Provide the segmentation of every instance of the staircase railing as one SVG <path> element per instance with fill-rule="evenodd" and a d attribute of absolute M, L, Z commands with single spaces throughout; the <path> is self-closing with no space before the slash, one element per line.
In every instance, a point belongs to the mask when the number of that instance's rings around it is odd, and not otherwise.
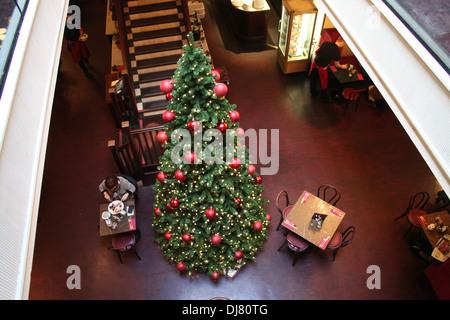
<path fill-rule="evenodd" d="M 147 128 L 143 128 L 131 129 L 129 121 L 123 122 L 117 139 L 109 141 L 108 145 L 120 172 L 131 176 L 140 181 L 145 185 L 153 184 L 155 180 L 159 164 L 160 166 L 159 157 L 163 154 L 164 150 L 157 139 L 158 132 L 164 130 L 164 126 L 159 126 Z"/>
<path fill-rule="evenodd" d="M 137 107 L 135 94 L 133 86 L 132 78 L 130 74 L 131 68 L 131 64 L 129 56 L 129 50 L 124 15 L 123 4 L 123 0 L 113 0 L 113 4 L 114 16 L 116 20 L 119 35 L 120 47 L 122 58 L 122 62 L 124 69 L 121 73 L 122 82 L 121 83 L 122 87 L 119 92 L 114 88 L 110 88 L 108 93 L 110 94 L 113 104 L 113 114 L 115 114 L 114 118 L 119 120 L 121 122 L 126 120 L 131 121 L 138 119 L 139 113 Z"/>
<path fill-rule="evenodd" d="M 113 117 L 116 123 L 116 126 L 120 127 L 120 124 L 124 121 L 129 121 L 133 122 L 139 118 L 139 112 L 135 100 L 132 88 L 132 83 L 131 76 L 129 75 L 127 70 L 123 70 L 121 78 L 115 87 L 111 87 L 108 92 L 110 96 L 112 103 L 112 111 Z"/>
<path fill-rule="evenodd" d="M 188 3 L 188 0 L 182 0 L 183 9 L 184 13 L 184 17 L 186 29 L 187 32 L 189 32 L 192 30 L 190 18 Z"/>

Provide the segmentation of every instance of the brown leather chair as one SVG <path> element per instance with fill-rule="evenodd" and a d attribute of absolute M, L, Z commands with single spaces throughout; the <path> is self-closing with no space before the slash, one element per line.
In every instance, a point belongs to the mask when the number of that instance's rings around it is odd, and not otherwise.
<path fill-rule="evenodd" d="M 345 101 L 345 105 L 344 114 L 345 115 L 349 106 L 349 104 L 355 102 L 355 112 L 357 112 L 358 108 L 359 100 L 361 96 L 362 93 L 367 91 L 367 89 L 355 90 L 357 89 L 349 88 L 345 88 L 342 92 L 342 97 Z"/>
<path fill-rule="evenodd" d="M 139 260 L 141 260 L 141 258 L 135 249 L 136 244 L 139 240 L 135 233 L 136 232 L 125 232 L 127 233 L 122 233 L 114 235 L 112 238 L 112 250 L 116 252 L 122 265 L 123 261 L 120 253 L 122 252 L 131 251 L 136 255 Z"/>
<path fill-rule="evenodd" d="M 276 201 L 276 205 L 277 209 L 280 214 L 280 220 L 276 230 L 278 230 L 282 222 L 286 217 L 294 205 L 289 202 L 289 197 L 287 192 L 283 190 L 277 196 Z M 284 205 L 280 203 L 284 197 L 285 200 Z"/>
<path fill-rule="evenodd" d="M 329 249 L 333 251 L 333 257 L 332 261 L 334 262 L 337 253 L 339 249 L 344 247 L 351 243 L 354 237 L 355 233 L 356 230 L 354 226 L 350 226 L 342 233 L 338 231 L 336 232 L 335 233 L 330 241 L 327 246 L 327 249 Z"/>
<path fill-rule="evenodd" d="M 337 188 L 331 185 L 325 184 L 320 186 L 319 187 L 317 193 L 317 197 L 334 206 L 337 204 L 341 197 L 340 193 Z M 328 191 L 328 195 L 327 197 L 327 193 Z"/>
<path fill-rule="evenodd" d="M 292 266 L 294 266 L 297 258 L 298 254 L 304 252 L 309 246 L 309 242 L 291 232 L 289 232 L 285 237 L 284 241 L 282 245 L 277 251 L 279 251 L 287 244 L 289 250 L 294 253 Z"/>

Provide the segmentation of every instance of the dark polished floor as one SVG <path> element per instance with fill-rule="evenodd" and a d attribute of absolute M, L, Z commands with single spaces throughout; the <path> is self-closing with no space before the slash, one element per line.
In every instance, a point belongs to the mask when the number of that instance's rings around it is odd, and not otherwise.
<path fill-rule="evenodd" d="M 110 249 L 109 237 L 100 237 L 98 229 L 98 205 L 104 201 L 96 188 L 103 178 L 117 171 L 106 142 L 115 135 L 114 122 L 104 104 L 104 75 L 109 72 L 110 45 L 104 34 L 105 1 L 83 1 L 83 27 L 89 35 L 89 44 L 92 55 L 90 62 L 92 78 L 85 78 L 81 69 L 73 64 L 67 51 L 63 50 L 61 69 L 57 85 L 48 143 L 29 299 L 208 299 L 214 296 L 225 296 L 231 299 L 265 299 L 269 300 L 320 299 L 433 299 L 434 295 L 421 276 L 428 264 L 412 254 L 403 236 L 408 226 L 406 220 L 393 221 L 406 207 L 410 196 L 417 191 L 428 191 L 434 196 L 438 187 L 435 178 L 402 127 L 388 107 L 375 110 L 362 101 L 358 112 L 351 110 L 343 117 L 342 105 L 335 103 L 328 104 L 309 95 L 309 84 L 305 73 L 282 75 L 276 61 L 276 50 L 269 48 L 258 52 L 236 53 L 225 48 L 228 36 L 216 26 L 224 23 L 220 18 L 204 20 L 206 35 L 215 65 L 227 67 L 230 80 L 228 100 L 236 105 L 241 116 L 240 125 L 246 129 L 279 129 L 279 170 L 276 175 L 264 176 L 265 197 L 271 201 L 266 210 L 274 217 L 264 248 L 257 256 L 257 261 L 246 265 L 233 281 L 222 278 L 215 282 L 205 275 L 189 276 L 179 273 L 174 266 L 167 262 L 153 240 L 154 232 L 151 226 L 153 195 L 151 187 L 141 188 L 140 199 L 137 204 L 138 222 L 142 237 L 137 249 L 143 260 L 138 261 L 133 254 L 124 256 L 124 265 Z M 291 267 L 292 256 L 286 251 L 277 251 L 283 240 L 281 233 L 274 230 L 280 218 L 275 208 L 275 198 L 281 189 L 287 190 L 294 200 L 304 190 L 315 191 L 319 184 L 331 183 L 340 189 L 342 197 L 338 207 L 347 213 L 341 229 L 351 225 L 357 227 L 354 242 L 338 253 L 335 262 L 331 262 L 331 252 L 316 251 L 311 248 Z M 66 285 L 67 267 L 75 264 L 81 269 L 81 290 L 69 290 Z M 368 277 L 367 268 L 372 265 L 380 266 L 381 273 L 381 289 L 368 289 L 366 283 Z M 208 5 L 211 15 L 218 9 Z"/>

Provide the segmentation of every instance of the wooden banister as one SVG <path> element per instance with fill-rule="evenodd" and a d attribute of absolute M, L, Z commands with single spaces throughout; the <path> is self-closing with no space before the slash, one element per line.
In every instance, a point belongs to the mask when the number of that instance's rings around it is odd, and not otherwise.
<path fill-rule="evenodd" d="M 164 126 L 160 126 L 145 128 L 131 129 L 129 121 L 123 121 L 121 131 L 123 138 L 117 143 L 113 140 L 109 141 L 108 145 L 112 153 L 114 159 L 121 173 L 131 175 L 142 181 L 146 185 L 145 181 L 152 181 L 152 176 L 159 172 L 157 167 L 160 165 L 159 158 L 164 151 L 157 139 L 157 133 L 164 129 Z"/>
<path fill-rule="evenodd" d="M 131 65 L 129 57 L 129 50 L 128 45 L 127 34 L 125 26 L 125 22 L 123 14 L 124 10 L 123 9 L 122 1 L 120 0 L 114 0 L 114 6 L 116 18 L 119 34 L 120 45 L 122 54 L 123 65 L 127 70 L 131 70 Z"/>
<path fill-rule="evenodd" d="M 182 3 L 184 15 L 185 24 L 187 32 L 188 34 L 192 29 L 190 19 L 188 4 L 188 0 L 182 0 Z"/>

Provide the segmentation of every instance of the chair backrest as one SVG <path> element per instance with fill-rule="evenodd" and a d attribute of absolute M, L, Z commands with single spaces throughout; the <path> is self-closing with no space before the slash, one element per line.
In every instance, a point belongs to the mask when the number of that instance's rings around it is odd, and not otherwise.
<path fill-rule="evenodd" d="M 408 210 L 414 208 L 423 209 L 428 202 L 429 200 L 429 193 L 427 192 L 419 192 L 410 198 L 408 209 Z"/>
<path fill-rule="evenodd" d="M 317 197 L 329 203 L 334 206 L 337 204 L 340 199 L 341 196 L 339 191 L 338 191 L 336 187 L 335 187 L 331 185 L 326 184 L 319 186 L 317 193 Z M 328 193 L 328 198 L 327 195 L 327 191 Z"/>
<path fill-rule="evenodd" d="M 288 193 L 286 191 L 282 190 L 278 195 L 276 199 L 276 205 L 277 209 L 281 215 L 282 216 L 283 216 L 283 212 L 285 208 L 291 205 L 289 201 Z M 285 198 L 285 206 L 282 208 L 280 204 L 280 202 L 283 197 Z"/>
<path fill-rule="evenodd" d="M 350 100 L 355 100 L 360 98 L 362 93 L 366 92 L 369 90 L 367 89 L 359 89 L 361 90 L 356 90 L 350 94 L 351 98 Z"/>
<path fill-rule="evenodd" d="M 117 177 L 121 177 L 129 181 L 136 189 L 137 190 L 138 190 L 138 186 L 137 182 L 133 177 L 123 174 L 116 174 Z"/>
<path fill-rule="evenodd" d="M 340 247 L 344 247 L 348 245 L 353 240 L 355 233 L 356 230 L 354 226 L 349 226 L 342 234 L 342 242 L 340 246 Z"/>

